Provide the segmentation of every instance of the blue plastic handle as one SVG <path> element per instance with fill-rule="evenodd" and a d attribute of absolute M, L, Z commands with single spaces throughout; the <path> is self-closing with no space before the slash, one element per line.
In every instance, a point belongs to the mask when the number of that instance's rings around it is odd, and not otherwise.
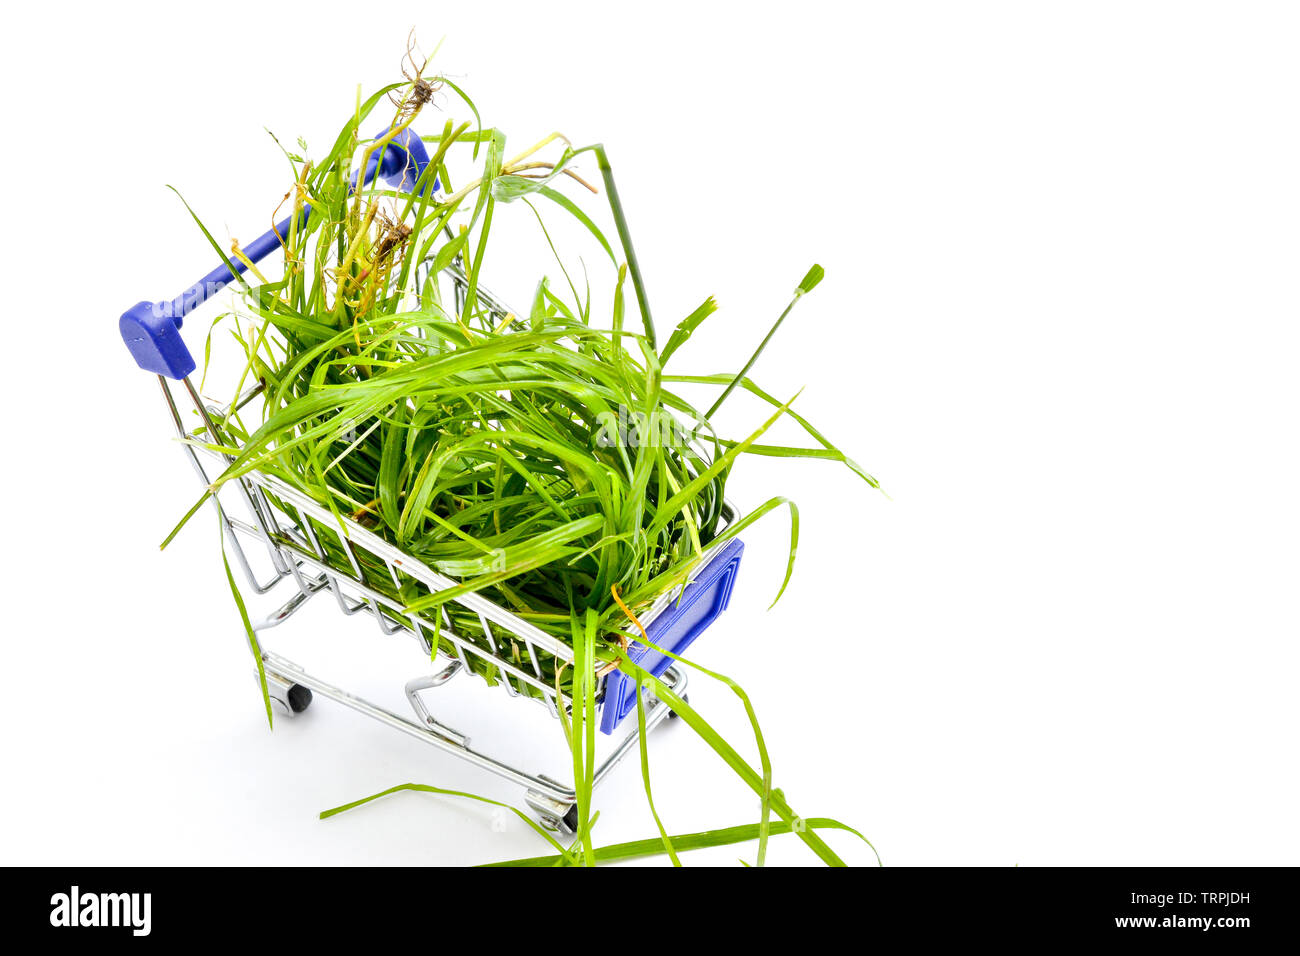
<path fill-rule="evenodd" d="M 247 266 L 242 260 L 232 259 L 233 271 L 223 263 L 171 301 L 138 303 L 122 314 L 119 323 L 120 335 L 141 369 L 175 379 L 183 379 L 195 370 L 196 364 L 179 333 L 186 315 L 246 271 Z M 412 192 L 428 164 L 429 158 L 424 142 L 409 127 L 397 134 L 384 150 L 371 154 L 361 184 L 368 184 L 377 176 L 398 191 Z M 282 238 L 289 234 L 294 219 L 291 215 L 241 250 L 254 264 L 281 246 Z M 301 212 L 301 224 L 306 224 L 310 211 L 309 206 Z M 357 189 L 357 176 L 354 172 L 350 191 Z M 374 138 L 379 140 L 388 135 L 391 127 Z M 435 178 L 433 189 L 439 188 Z"/>
<path fill-rule="evenodd" d="M 685 589 L 681 596 L 662 612 L 645 630 L 651 643 L 680 656 L 727 607 L 744 548 L 740 540 L 732 539 L 709 563 Z M 620 670 L 615 670 L 606 679 L 600 730 L 609 735 L 636 707 L 637 681 Z M 641 668 L 658 677 L 673 663 L 670 657 L 638 642 L 629 647 L 628 657 Z"/>

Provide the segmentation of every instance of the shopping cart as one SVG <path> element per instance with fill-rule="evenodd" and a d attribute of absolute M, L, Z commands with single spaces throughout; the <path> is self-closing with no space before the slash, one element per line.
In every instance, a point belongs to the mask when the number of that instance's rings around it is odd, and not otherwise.
<path fill-rule="evenodd" d="M 570 832 L 576 829 L 576 792 L 557 778 L 528 771 L 471 746 L 469 738 L 432 715 L 422 695 L 461 673 L 476 673 L 511 696 L 535 699 L 554 717 L 571 710 L 572 700 L 543 677 L 542 658 L 573 664 L 574 649 L 483 596 L 472 592 L 452 598 L 478 622 L 472 633 L 459 632 L 444 609 L 431 615 L 410 613 L 399 595 L 414 584 L 436 593 L 459 582 L 433 570 L 357 522 L 343 517 L 272 475 L 254 471 L 224 484 L 214 498 L 230 551 L 252 590 L 262 595 L 287 580 L 294 593 L 271 614 L 254 624 L 270 696 L 289 715 L 303 712 L 318 694 L 524 787 L 526 801 L 547 827 Z M 385 636 L 413 636 L 425 663 L 436 660 L 445 666 L 407 681 L 403 690 L 414 717 L 399 715 L 306 672 L 295 663 L 266 649 L 265 633 L 287 621 L 314 596 L 330 591 L 344 615 L 369 614 Z M 202 431 L 215 444 L 236 447 L 222 424 L 229 409 L 207 405 L 190 379 L 196 365 L 179 334 L 184 317 L 246 270 L 245 262 L 234 260 L 218 267 L 171 302 L 140 302 L 121 316 L 120 331 L 138 366 L 157 375 L 176 435 L 187 440 Z M 680 655 L 727 607 L 744 546 L 735 539 L 707 550 L 692 581 L 661 596 L 642 620 L 652 644 Z M 372 154 L 359 179 L 364 187 L 378 176 L 385 185 L 409 193 L 429 161 L 423 141 L 407 129 Z M 637 681 L 619 669 L 599 678 L 600 730 L 611 736 L 636 707 Z M 629 657 L 685 699 L 686 674 L 671 658 L 642 644 L 630 628 Z M 206 489 L 233 459 L 192 442 L 181 444 Z M 291 226 L 292 216 L 241 251 L 254 264 L 279 247 Z M 593 775 L 597 784 L 636 746 L 639 729 L 631 725 Z M 645 689 L 647 732 L 672 713 Z M 465 273 L 455 261 L 436 280 L 451 281 L 459 304 L 465 291 Z M 502 322 L 511 311 L 480 287 L 477 296 Z M 245 545 L 267 552 L 271 570 L 256 573 Z M 263 386 L 257 385 L 235 400 L 236 409 L 256 400 Z M 189 402 L 197 416 L 191 429 L 181 411 Z M 722 514 L 728 522 L 735 515 L 728 506 Z"/>

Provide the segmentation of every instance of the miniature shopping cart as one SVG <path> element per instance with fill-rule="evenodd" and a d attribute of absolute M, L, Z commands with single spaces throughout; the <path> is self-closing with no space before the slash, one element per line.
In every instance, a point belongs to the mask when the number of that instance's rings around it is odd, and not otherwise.
<path fill-rule="evenodd" d="M 455 632 L 446 613 L 410 614 L 396 595 L 413 581 L 435 593 L 460 583 L 427 567 L 359 523 L 336 515 L 327 507 L 272 476 L 256 471 L 225 483 L 214 498 L 229 546 L 250 587 L 260 595 L 288 580 L 293 594 L 274 612 L 255 624 L 269 694 L 289 715 L 303 712 L 318 694 L 525 787 L 526 801 L 546 826 L 571 832 L 577 827 L 575 788 L 471 747 L 469 737 L 449 727 L 431 713 L 422 694 L 486 662 L 497 684 L 511 696 L 526 696 L 542 704 L 553 717 L 571 709 L 572 700 L 543 678 L 538 653 L 572 664 L 574 649 L 481 595 L 472 592 L 452 598 L 475 616 L 482 631 L 472 637 Z M 369 614 L 385 636 L 413 636 L 427 670 L 404 684 L 412 715 L 401 716 L 323 680 L 267 649 L 264 633 L 287 620 L 315 595 L 330 591 L 344 615 Z M 158 376 L 174 430 L 181 439 L 193 438 L 199 428 L 210 437 L 208 444 L 232 447 L 232 438 L 221 425 L 229 409 L 207 406 L 189 377 L 197 366 L 179 335 L 183 317 L 246 270 L 243 260 L 218 267 L 172 302 L 140 302 L 121 316 L 120 334 L 140 367 Z M 652 643 L 680 655 L 727 606 L 744 547 L 733 540 L 708 550 L 692 581 L 663 595 L 642 619 Z M 364 186 L 378 176 L 388 186 L 409 192 L 429 161 L 422 139 L 406 129 L 373 155 L 360 178 Z M 599 678 L 600 728 L 611 736 L 636 707 L 637 682 L 619 669 Z M 684 697 L 686 674 L 667 656 L 640 643 L 631 635 L 630 658 Z M 233 459 L 187 441 L 182 445 L 206 489 Z M 242 250 L 247 259 L 256 263 L 278 247 L 291 226 L 291 217 Z M 595 773 L 596 784 L 635 746 L 638 733 L 635 719 Z M 646 690 L 646 732 L 672 714 Z M 452 282 L 459 303 L 465 291 L 465 274 L 455 261 L 437 278 Z M 267 551 L 272 571 L 258 575 L 249 559 L 249 548 Z M 479 288 L 477 297 L 504 322 L 509 312 L 495 297 Z M 236 399 L 236 409 L 259 397 L 260 384 Z M 188 428 L 182 408 L 193 404 L 195 429 Z M 429 674 L 430 660 L 445 665 Z"/>

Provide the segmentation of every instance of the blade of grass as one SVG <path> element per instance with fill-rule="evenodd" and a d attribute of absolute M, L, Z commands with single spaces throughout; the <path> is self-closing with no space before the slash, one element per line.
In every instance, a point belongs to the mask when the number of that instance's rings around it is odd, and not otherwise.
<path fill-rule="evenodd" d="M 821 265 L 814 265 L 805 276 L 798 286 L 793 297 L 753 354 L 706 413 L 704 418 L 711 419 L 739 382 L 743 380 L 760 356 L 796 303 L 819 283 L 824 275 Z"/>

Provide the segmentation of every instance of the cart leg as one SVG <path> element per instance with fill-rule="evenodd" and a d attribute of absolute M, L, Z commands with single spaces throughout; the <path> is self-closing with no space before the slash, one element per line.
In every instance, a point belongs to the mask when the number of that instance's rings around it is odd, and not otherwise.
<path fill-rule="evenodd" d="M 288 716 L 295 716 L 306 710 L 314 698 L 309 688 L 293 682 L 267 668 L 265 672 L 268 695 Z M 255 672 L 254 679 L 260 688 L 260 676 Z"/>
<path fill-rule="evenodd" d="M 525 801 L 538 815 L 540 824 L 547 829 L 570 835 L 577 831 L 578 815 L 576 804 L 556 800 L 536 790 L 528 790 L 525 795 Z"/>

